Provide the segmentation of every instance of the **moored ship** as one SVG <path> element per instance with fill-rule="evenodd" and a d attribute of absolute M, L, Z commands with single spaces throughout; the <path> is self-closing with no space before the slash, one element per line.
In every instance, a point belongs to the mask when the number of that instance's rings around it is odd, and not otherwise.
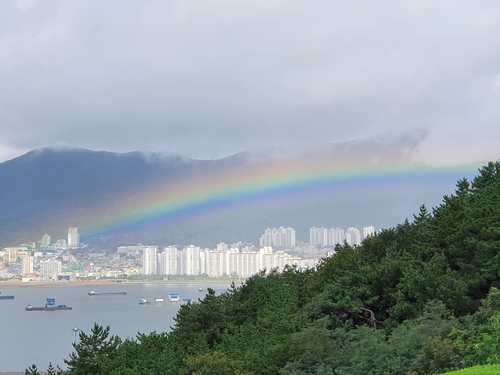
<path fill-rule="evenodd" d="M 88 296 L 116 296 L 125 295 L 128 293 L 124 292 L 104 292 L 96 293 L 96 292 L 92 290 L 88 292 Z"/>
<path fill-rule="evenodd" d="M 71 307 L 64 305 L 56 305 L 55 302 L 55 298 L 46 298 L 46 302 L 44 306 L 39 307 L 35 307 L 31 305 L 31 304 L 25 307 L 26 312 L 27 311 L 51 311 L 68 310 L 72 310 L 72 307 Z"/>
<path fill-rule="evenodd" d="M 0 295 L 0 300 L 8 300 L 16 298 L 12 295 Z"/>
<path fill-rule="evenodd" d="M 152 301 L 149 301 L 143 298 L 144 299 L 139 300 L 139 304 L 142 305 L 182 305 L 190 303 L 192 303 L 192 299 L 188 298 L 181 299 L 178 294 L 169 294 L 168 299 L 160 298 L 156 298 Z"/>

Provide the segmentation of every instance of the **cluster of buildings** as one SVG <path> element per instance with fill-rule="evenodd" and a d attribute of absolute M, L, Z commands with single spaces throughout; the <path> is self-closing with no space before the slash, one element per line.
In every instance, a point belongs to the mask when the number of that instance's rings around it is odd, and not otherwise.
<path fill-rule="evenodd" d="M 260 246 L 263 247 L 271 246 L 280 249 L 288 248 L 292 248 L 296 246 L 296 240 L 295 229 L 288 227 L 286 228 L 282 227 L 277 228 L 267 228 L 264 232 L 260 239 Z"/>
<path fill-rule="evenodd" d="M 27 278 L 39 278 L 43 280 L 73 280 L 75 276 L 62 271 L 62 262 L 53 256 L 53 251 L 77 248 L 80 246 L 80 238 L 77 227 L 68 228 L 68 235 L 67 239 L 58 239 L 55 243 L 51 243 L 51 238 L 49 234 L 44 234 L 39 242 L 40 244 L 38 251 L 36 243 L 24 244 L 20 246 L 4 248 L 0 253 L 1 254 L 0 267 L 7 263 L 15 263 L 20 261 L 21 265 L 20 274 Z M 35 273 L 35 263 L 37 269 Z"/>
<path fill-rule="evenodd" d="M 332 228 L 328 229 L 323 227 L 319 228 L 314 227 L 310 228 L 310 238 L 309 242 L 313 245 L 316 245 L 321 247 L 334 246 L 338 244 L 342 244 L 345 242 L 350 245 L 360 245 L 362 240 L 371 235 L 375 234 L 375 230 L 373 226 L 368 226 L 363 228 L 363 237 L 358 229 L 354 227 L 350 227 L 346 230 L 339 228 Z"/>
<path fill-rule="evenodd" d="M 52 253 L 45 253 L 41 251 L 32 251 L 30 247 L 26 246 L 19 246 L 17 247 L 10 247 L 4 248 L 2 252 L 3 254 L 2 259 L 3 263 L 15 263 L 20 261 L 21 266 L 20 273 L 26 277 L 38 277 L 44 280 L 68 280 L 72 277 L 62 272 L 62 262 L 50 256 Z M 37 270 L 35 273 L 35 263 L 37 266 Z"/>
<path fill-rule="evenodd" d="M 276 269 L 281 272 L 288 266 L 294 266 L 303 269 L 315 267 L 319 258 L 329 254 L 329 247 L 346 242 L 351 245 L 359 245 L 362 240 L 375 233 L 373 225 L 363 228 L 363 237 L 357 228 L 351 227 L 346 230 L 339 228 L 310 228 L 310 238 L 307 244 L 296 240 L 295 230 L 289 227 L 267 228 L 260 238 L 260 247 L 255 247 L 251 244 L 245 243 L 228 244 L 220 243 L 214 248 L 203 248 L 193 245 L 180 248 L 176 246 L 159 247 L 139 244 L 134 246 L 119 246 L 115 254 L 109 251 L 97 254 L 91 250 L 80 252 L 71 252 L 71 250 L 82 247 L 77 227 L 68 228 L 67 239 L 60 239 L 52 243 L 49 234 L 43 235 L 38 245 L 34 243 L 13 247 L 7 247 L 0 251 L 0 278 L 22 277 L 23 280 L 44 281 L 72 281 L 79 277 L 88 278 L 141 276 L 147 278 L 153 275 L 166 277 L 177 275 L 182 276 L 235 277 L 246 278 L 265 270 Z"/>
<path fill-rule="evenodd" d="M 313 268 L 318 260 L 314 258 L 304 259 L 300 257 L 291 255 L 282 250 L 273 251 L 273 247 L 265 246 L 257 250 L 250 246 L 230 246 L 224 243 L 219 243 L 216 249 L 205 249 L 192 245 L 180 249 L 175 246 L 170 246 L 160 249 L 156 246 L 146 246 L 142 245 L 118 247 L 118 253 L 130 256 L 138 256 L 142 254 L 143 276 L 152 275 L 187 275 L 191 276 L 204 275 L 211 277 L 238 277 L 245 278 L 264 270 L 278 269 L 280 271 L 284 270 L 286 266 L 296 266 L 300 268 Z"/>

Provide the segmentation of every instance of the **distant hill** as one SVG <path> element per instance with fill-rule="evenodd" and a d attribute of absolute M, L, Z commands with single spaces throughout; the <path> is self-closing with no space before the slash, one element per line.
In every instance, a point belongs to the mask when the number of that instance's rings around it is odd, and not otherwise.
<path fill-rule="evenodd" d="M 221 178 L 221 187 L 231 184 L 233 173 L 244 175 L 245 171 L 278 170 L 308 161 L 312 167 L 325 160 L 354 167 L 371 164 L 375 170 L 381 165 L 394 165 L 407 163 L 418 142 L 418 137 L 405 136 L 393 139 L 381 138 L 334 144 L 311 150 L 290 151 L 277 149 L 253 150 L 217 160 L 192 160 L 176 154 L 145 153 L 141 152 L 117 153 L 79 149 L 62 149 L 46 148 L 34 150 L 16 158 L 0 164 L 0 246 L 10 246 L 24 242 L 38 241 L 44 233 L 50 234 L 53 240 L 66 237 L 67 227 L 80 226 L 85 237 L 85 227 L 114 213 L 116 209 L 125 207 L 132 202 L 141 208 L 140 196 L 147 196 L 148 191 L 168 191 L 184 181 L 187 189 L 192 181 L 203 188 L 205 180 Z M 439 180 L 432 176 L 422 176 L 420 181 L 412 186 L 381 187 L 380 182 L 367 180 L 339 189 L 327 189 L 301 192 L 299 199 L 293 194 L 279 196 L 279 192 L 271 199 L 255 200 L 246 206 L 233 201 L 204 209 L 203 215 L 181 215 L 164 222 L 138 222 L 135 226 L 91 234 L 84 241 L 100 241 L 109 246 L 128 243 L 188 244 L 195 243 L 206 246 L 213 246 L 219 241 L 232 242 L 241 240 L 257 242 L 264 228 L 284 225 L 295 227 L 299 240 L 308 241 L 309 226 L 340 227 L 374 225 L 378 228 L 390 226 L 410 215 L 423 203 L 435 205 L 462 175 L 458 174 Z"/>

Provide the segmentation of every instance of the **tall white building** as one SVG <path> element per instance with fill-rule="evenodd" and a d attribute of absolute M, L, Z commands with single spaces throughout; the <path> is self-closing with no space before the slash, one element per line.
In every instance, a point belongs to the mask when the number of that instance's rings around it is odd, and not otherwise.
<path fill-rule="evenodd" d="M 267 228 L 264 232 L 260 239 L 260 247 L 268 246 L 272 246 L 278 248 L 290 248 L 295 247 L 296 243 L 296 238 L 295 229 L 288 227 L 281 227 L 277 228 Z"/>
<path fill-rule="evenodd" d="M 229 245 L 225 243 L 222 242 L 222 243 L 217 244 L 217 252 L 227 252 L 225 251 L 229 250 Z"/>
<path fill-rule="evenodd" d="M 31 256 L 26 257 L 22 258 L 22 274 L 25 275 L 29 274 L 33 274 L 34 270 L 34 258 Z"/>
<path fill-rule="evenodd" d="M 158 247 L 156 246 L 144 246 L 143 251 L 143 275 L 156 275 L 157 273 L 157 253 Z"/>
<path fill-rule="evenodd" d="M 186 256 L 186 275 L 200 275 L 201 269 L 200 254 L 201 248 L 191 245 L 184 249 Z"/>
<path fill-rule="evenodd" d="M 46 234 L 44 234 L 41 239 L 40 246 L 42 247 L 46 247 L 50 246 L 50 243 L 51 239 L 50 235 Z"/>
<path fill-rule="evenodd" d="M 357 228 L 353 227 L 349 227 L 346 232 L 346 242 L 351 245 L 356 245 L 356 246 L 361 244 L 361 236 L 360 232 Z"/>
<path fill-rule="evenodd" d="M 322 247 L 329 245 L 328 238 L 328 229 L 327 229 L 323 227 L 319 228 L 314 227 L 310 228 L 310 243 L 314 245 L 318 245 Z"/>
<path fill-rule="evenodd" d="M 206 251 L 202 253 L 204 254 L 205 265 L 204 269 L 206 274 L 211 277 L 221 277 L 226 275 L 226 260 L 225 262 L 226 255 L 226 251 L 223 252 L 219 251 Z"/>
<path fill-rule="evenodd" d="M 368 227 L 364 227 L 363 232 L 363 239 L 365 239 L 369 236 L 374 235 L 375 231 L 374 227 L 372 226 L 366 226 Z"/>
<path fill-rule="evenodd" d="M 68 229 L 68 239 L 67 243 L 69 247 L 78 247 L 80 242 L 79 236 L 78 229 L 77 227 L 73 227 Z"/>
<path fill-rule="evenodd" d="M 345 232 L 343 229 L 339 228 L 330 228 L 328 232 L 328 244 L 331 245 L 343 244 L 345 237 Z"/>
<path fill-rule="evenodd" d="M 179 253 L 178 249 L 174 246 L 170 246 L 164 248 L 162 253 L 158 255 L 158 274 L 163 275 L 176 275 L 179 273 L 178 266 L 178 261 Z"/>
<path fill-rule="evenodd" d="M 240 277 L 249 277 L 260 271 L 259 270 L 260 266 L 260 256 L 259 252 L 254 251 L 241 253 L 235 249 L 231 249 L 226 253 L 227 257 L 227 267 L 229 275 L 237 275 Z"/>
<path fill-rule="evenodd" d="M 40 274 L 43 278 L 44 279 L 48 280 L 49 279 L 55 279 L 56 275 L 62 272 L 62 265 L 60 261 L 52 260 L 41 260 L 40 263 Z"/>

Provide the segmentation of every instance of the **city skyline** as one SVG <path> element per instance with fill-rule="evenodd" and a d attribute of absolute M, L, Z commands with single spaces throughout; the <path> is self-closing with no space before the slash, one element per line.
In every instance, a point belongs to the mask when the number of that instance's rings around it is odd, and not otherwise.
<path fill-rule="evenodd" d="M 196 276 L 205 275 L 209 277 L 249 277 L 264 270 L 276 269 L 282 272 L 286 266 L 294 266 L 303 269 L 315 267 L 322 254 L 335 254 L 332 247 L 345 243 L 355 247 L 361 244 L 361 234 L 357 228 L 350 227 L 345 230 L 338 228 L 310 227 L 310 242 L 296 242 L 294 228 L 281 226 L 277 228 L 267 228 L 261 236 L 259 246 L 241 242 L 230 244 L 222 242 L 211 248 L 204 248 L 194 245 L 189 245 L 182 247 L 175 245 L 161 247 L 157 245 L 125 245 L 116 247 L 116 253 L 119 257 L 141 260 L 141 264 L 136 264 L 139 268 L 130 267 L 130 263 L 125 267 L 130 271 L 116 269 L 111 273 L 117 276 L 123 274 L 150 276 Z M 78 248 L 78 227 L 69 227 L 68 232 L 68 240 L 59 239 L 50 245 L 50 235 L 44 234 L 38 243 L 25 244 L 14 247 L 6 247 L 1 250 L 0 271 L 6 265 L 21 263 L 20 274 L 26 281 L 33 280 L 73 281 L 85 274 L 92 275 L 101 267 L 92 262 L 86 265 L 86 273 L 68 271 L 67 266 L 63 269 L 63 262 L 73 262 L 77 260 L 69 252 Z M 375 228 L 371 225 L 363 228 L 363 240 L 375 233 Z M 92 252 L 92 247 L 86 250 Z"/>
<path fill-rule="evenodd" d="M 375 234 L 375 228 L 371 225 L 363 228 L 363 234 L 362 238 L 358 228 L 354 227 L 349 227 L 345 230 L 341 228 L 332 228 L 328 229 L 324 227 L 318 228 L 314 227 L 310 227 L 309 232 L 309 241 L 301 241 L 296 239 L 295 229 L 290 227 L 283 226 L 265 229 L 258 243 L 261 247 L 266 246 L 270 246 L 278 249 L 295 247 L 297 242 L 308 243 L 315 245 L 326 246 L 341 244 L 346 240 L 349 245 L 358 245 L 366 238 L 370 235 Z M 77 227 L 71 227 L 67 230 L 68 235 L 67 239 L 58 239 L 52 243 L 50 234 L 44 234 L 40 240 L 13 246 L 9 246 L 4 248 L 16 248 L 16 246 L 22 246 L 23 250 L 29 247 L 35 247 L 37 242 L 42 249 L 49 249 L 53 250 L 57 249 L 74 248 L 80 246 L 80 237 Z M 214 246 L 218 251 L 222 250 L 218 248 L 224 243 L 219 243 Z"/>

